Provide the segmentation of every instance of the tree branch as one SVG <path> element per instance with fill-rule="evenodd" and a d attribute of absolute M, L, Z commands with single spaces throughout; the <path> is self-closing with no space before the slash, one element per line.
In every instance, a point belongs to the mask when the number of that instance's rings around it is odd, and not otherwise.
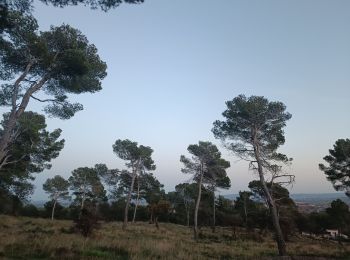
<path fill-rule="evenodd" d="M 32 95 L 31 94 L 31 98 L 32 98 L 37 101 L 42 102 L 54 102 L 60 104 L 64 104 L 56 99 L 40 99 Z"/>
<path fill-rule="evenodd" d="M 29 72 L 30 69 L 34 63 L 34 60 L 31 60 L 27 65 L 23 73 L 19 76 L 17 80 L 15 81 L 14 86 L 12 97 L 12 107 L 13 111 L 15 111 L 17 106 L 17 102 L 19 86 L 21 81 L 23 81 Z"/>

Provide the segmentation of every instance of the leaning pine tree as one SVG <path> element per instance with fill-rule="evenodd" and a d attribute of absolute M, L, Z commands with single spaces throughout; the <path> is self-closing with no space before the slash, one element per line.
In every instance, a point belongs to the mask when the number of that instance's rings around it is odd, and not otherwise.
<path fill-rule="evenodd" d="M 291 160 L 284 155 L 277 152 L 277 148 L 285 142 L 283 129 L 286 125 L 286 121 L 291 118 L 291 114 L 288 113 L 284 104 L 280 102 L 269 102 L 266 98 L 259 96 L 252 96 L 248 98 L 243 95 L 242 94 L 230 101 L 226 102 L 227 108 L 223 113 L 225 121 L 215 121 L 213 131 L 216 138 L 226 141 L 226 147 L 235 153 L 238 157 L 246 160 L 250 162 L 250 167 L 257 172 L 267 200 L 271 215 L 277 244 L 280 255 L 287 255 L 286 244 L 283 237 L 279 221 L 278 210 L 277 212 L 276 204 L 268 187 L 265 175 L 271 173 L 271 182 L 276 181 L 284 177 L 289 177 L 289 181 L 293 176 L 274 171 L 276 167 L 276 163 L 286 163 Z"/>
<path fill-rule="evenodd" d="M 0 138 L 0 166 L 10 152 L 10 145 L 16 140 L 16 125 L 32 100 L 42 103 L 47 104 L 44 109 L 47 114 L 63 119 L 71 118 L 77 111 L 84 109 L 80 103 L 69 103 L 68 94 L 92 93 L 101 90 L 101 81 L 106 75 L 106 65 L 100 58 L 94 45 L 90 44 L 85 36 L 79 31 L 67 25 L 62 25 L 43 32 L 39 32 L 37 22 L 33 16 L 13 11 L 8 13 L 8 21 L 11 25 L 2 32 L 0 39 L 0 80 L 1 84 L 0 95 L 0 106 L 6 106 L 10 108 L 6 123 L 3 127 Z"/>

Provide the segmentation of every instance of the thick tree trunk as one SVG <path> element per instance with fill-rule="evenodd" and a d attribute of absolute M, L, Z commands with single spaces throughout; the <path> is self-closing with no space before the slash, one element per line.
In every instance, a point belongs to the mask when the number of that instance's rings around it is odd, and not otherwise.
<path fill-rule="evenodd" d="M 44 76 L 41 80 L 30 87 L 23 96 L 20 104 L 17 108 L 17 103 L 16 103 L 18 95 L 18 90 L 20 82 L 24 80 L 29 71 L 32 64 L 31 62 L 27 67 L 25 71 L 16 81 L 14 85 L 14 92 L 12 98 L 12 109 L 10 113 L 9 119 L 4 127 L 4 131 L 0 140 L 0 169 L 5 165 L 3 162 L 6 158 L 8 151 L 8 147 L 13 140 L 14 136 L 13 135 L 17 121 L 25 110 L 28 104 L 32 94 L 39 90 L 47 80 L 47 76 Z"/>
<path fill-rule="evenodd" d="M 82 211 L 84 207 L 85 201 L 85 193 L 82 198 L 80 210 L 78 219 L 79 218 L 80 219 L 82 215 Z"/>
<path fill-rule="evenodd" d="M 51 220 L 54 220 L 54 214 L 57 201 L 58 200 L 54 200 L 54 202 L 52 210 Z"/>
<path fill-rule="evenodd" d="M 213 192 L 213 223 L 212 232 L 215 233 L 216 225 L 216 212 L 215 197 L 215 189 Z"/>
<path fill-rule="evenodd" d="M 204 166 L 201 166 L 201 170 L 200 177 L 198 185 L 198 194 L 195 207 L 194 218 L 194 239 L 197 240 L 198 238 L 198 214 L 199 206 L 201 198 L 201 189 L 203 178 L 203 172 L 202 167 Z"/>
<path fill-rule="evenodd" d="M 133 218 L 132 222 L 135 223 L 137 208 L 139 203 L 139 199 L 140 187 L 139 178 L 137 178 L 137 196 L 135 206 L 133 217 Z"/>
<path fill-rule="evenodd" d="M 12 110 L 10 114 L 9 118 L 4 129 L 2 137 L 0 140 L 0 162 L 2 162 L 4 161 L 6 157 L 9 144 L 12 142 L 14 129 L 18 118 L 16 116 L 16 110 Z M 3 163 L 0 165 L 4 165 Z M 1 166 L 0 168 L 1 170 Z"/>
<path fill-rule="evenodd" d="M 131 199 L 132 192 L 134 187 L 135 177 L 136 179 L 136 173 L 134 172 L 133 174 L 131 183 L 128 195 L 126 202 L 126 204 L 124 214 L 124 220 L 122 228 L 124 230 L 126 229 L 128 221 L 128 212 L 129 206 Z"/>
<path fill-rule="evenodd" d="M 284 240 L 279 221 L 279 217 L 277 211 L 276 205 L 265 182 L 264 176 L 261 159 L 260 157 L 259 146 L 258 142 L 255 136 L 254 137 L 254 153 L 255 157 L 258 167 L 258 172 L 261 184 L 262 184 L 266 199 L 267 199 L 268 204 L 269 208 L 272 218 L 273 225 L 275 230 L 275 236 L 278 248 L 279 254 L 279 255 L 283 256 L 287 256 L 286 244 Z"/>

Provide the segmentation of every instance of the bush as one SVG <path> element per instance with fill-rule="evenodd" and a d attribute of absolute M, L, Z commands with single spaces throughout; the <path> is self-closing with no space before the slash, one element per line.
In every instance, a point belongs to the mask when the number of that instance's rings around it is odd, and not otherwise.
<path fill-rule="evenodd" d="M 73 222 L 75 222 L 75 228 L 85 237 L 86 237 L 90 236 L 93 232 L 93 230 L 99 227 L 96 214 L 91 210 L 84 208 L 81 212 L 80 218 L 79 218 Z"/>

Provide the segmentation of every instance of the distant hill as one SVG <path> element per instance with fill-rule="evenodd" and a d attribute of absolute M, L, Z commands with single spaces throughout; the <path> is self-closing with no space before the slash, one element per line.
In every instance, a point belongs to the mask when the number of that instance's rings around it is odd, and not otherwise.
<path fill-rule="evenodd" d="M 340 199 L 344 201 L 346 203 L 350 205 L 350 198 L 349 198 L 343 193 L 309 193 L 302 193 L 298 194 L 292 194 L 290 195 L 291 197 L 295 202 L 311 204 L 318 206 L 319 205 L 323 205 L 323 207 L 329 205 L 333 200 Z M 47 200 L 36 200 L 29 203 L 31 203 L 38 207 L 43 207 Z M 240 195 L 236 194 L 225 194 L 227 195 L 222 195 L 226 198 L 232 200 L 234 200 Z M 63 206 L 68 206 L 70 202 L 62 202 Z M 146 203 L 142 201 L 141 200 L 141 205 L 146 205 Z"/>
<path fill-rule="evenodd" d="M 328 204 L 332 202 L 333 200 L 340 199 L 347 203 L 348 204 L 350 204 L 350 199 L 343 193 L 309 193 L 302 193 L 298 194 L 292 194 L 290 195 L 293 200 L 297 202 L 301 202 L 318 205 L 321 204 Z M 225 198 L 233 200 L 237 198 L 240 195 L 236 194 L 226 194 L 228 195 L 223 195 Z"/>
<path fill-rule="evenodd" d="M 291 194 L 291 197 L 294 201 L 299 202 L 303 202 L 313 204 L 324 204 L 332 202 L 333 200 L 340 199 L 347 203 L 348 204 L 350 204 L 350 199 L 343 193 L 320 193 L 316 194 Z"/>

